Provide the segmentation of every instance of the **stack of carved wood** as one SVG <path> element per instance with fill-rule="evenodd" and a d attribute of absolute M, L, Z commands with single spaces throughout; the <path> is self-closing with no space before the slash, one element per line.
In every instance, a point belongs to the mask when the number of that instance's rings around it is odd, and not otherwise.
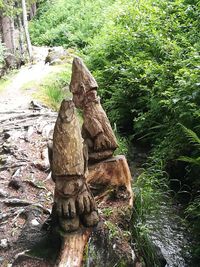
<path fill-rule="evenodd" d="M 131 186 L 131 174 L 125 156 L 121 155 L 113 156 L 114 151 L 118 148 L 117 141 L 106 114 L 101 105 L 99 97 L 97 95 L 98 84 L 80 58 L 74 58 L 73 62 L 70 89 L 73 95 L 73 100 L 63 100 L 54 129 L 53 144 L 49 151 L 50 162 L 52 173 L 52 177 L 55 182 L 55 189 L 54 202 L 52 216 L 54 223 L 60 227 L 64 234 L 62 250 L 58 262 L 58 266 L 81 266 L 82 258 L 84 247 L 92 227 L 97 225 L 100 219 L 98 214 L 97 203 L 114 203 L 120 203 L 121 206 L 132 206 L 133 198 Z M 82 130 L 80 124 L 76 114 L 76 108 L 82 112 L 83 118 Z"/>

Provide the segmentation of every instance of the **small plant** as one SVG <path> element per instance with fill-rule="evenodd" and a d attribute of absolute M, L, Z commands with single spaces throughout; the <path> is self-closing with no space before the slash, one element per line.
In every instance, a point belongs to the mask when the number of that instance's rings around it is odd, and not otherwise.
<path fill-rule="evenodd" d="M 187 128 L 181 124 L 180 124 L 182 129 L 183 129 L 184 132 L 189 141 L 198 151 L 198 155 L 195 157 L 182 156 L 177 159 L 181 161 L 182 161 L 199 166 L 200 166 L 200 139 L 195 132 L 190 129 Z"/>
<path fill-rule="evenodd" d="M 69 65 L 65 65 L 59 66 L 58 70 L 56 65 L 55 67 L 54 65 L 52 72 L 51 72 L 44 78 L 40 81 L 36 82 L 32 81 L 26 84 L 22 87 L 22 89 L 26 89 L 32 85 L 36 88 L 36 91 L 33 96 L 40 100 L 55 110 L 58 110 L 60 103 L 62 99 L 67 97 L 71 97 L 71 92 L 70 94 L 68 85 L 70 80 L 71 72 L 71 65 L 67 64 Z"/>
<path fill-rule="evenodd" d="M 109 238 L 110 240 L 114 238 L 118 238 L 119 236 L 120 231 L 119 227 L 112 223 L 113 222 L 107 221 L 106 220 L 105 224 L 107 227 L 109 231 Z"/>
<path fill-rule="evenodd" d="M 106 207 L 108 208 L 104 208 L 101 210 L 104 216 L 105 215 L 106 217 L 110 217 L 108 216 L 112 215 L 113 211 L 113 208 L 111 207 Z"/>

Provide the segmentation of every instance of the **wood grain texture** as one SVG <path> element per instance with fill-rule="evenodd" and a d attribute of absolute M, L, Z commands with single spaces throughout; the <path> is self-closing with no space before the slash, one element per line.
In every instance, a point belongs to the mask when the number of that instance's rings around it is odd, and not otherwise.
<path fill-rule="evenodd" d="M 89 170 L 88 174 L 86 178 L 87 182 L 94 187 L 103 187 L 105 191 L 107 187 L 108 188 L 114 188 L 117 190 L 122 190 L 123 192 L 123 198 L 129 200 L 129 205 L 132 206 L 133 204 L 133 194 L 131 185 L 132 181 L 132 178 L 130 170 L 126 159 L 124 155 L 119 155 L 95 164 L 89 165 Z"/>
<path fill-rule="evenodd" d="M 70 89 L 73 94 L 73 99 L 75 106 L 83 111 L 83 121 L 82 134 L 85 141 L 88 147 L 89 157 L 89 161 L 99 161 L 111 157 L 118 146 L 117 141 L 111 126 L 108 118 L 103 108 L 97 95 L 97 90 L 98 86 L 94 78 L 83 62 L 80 58 L 74 58 L 73 62 L 71 83 L 70 84 Z"/>
<path fill-rule="evenodd" d="M 62 246 L 61 250 L 56 266 L 59 267 L 80 267 L 82 266 L 84 250 L 85 247 L 89 238 L 91 231 L 91 229 L 87 229 L 82 231 L 68 234 L 62 237 Z"/>
<path fill-rule="evenodd" d="M 80 126 L 77 118 L 75 114 L 75 107 L 72 101 L 70 99 L 69 101 L 63 100 L 59 112 L 57 120 L 55 125 L 53 137 L 53 146 L 52 169 L 52 176 L 73 176 L 71 175 L 77 176 L 84 175 L 84 165 L 83 144 L 83 140 L 81 134 Z"/>

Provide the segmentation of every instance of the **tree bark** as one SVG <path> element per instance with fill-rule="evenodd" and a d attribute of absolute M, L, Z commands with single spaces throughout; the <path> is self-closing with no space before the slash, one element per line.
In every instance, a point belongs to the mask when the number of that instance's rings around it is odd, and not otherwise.
<path fill-rule="evenodd" d="M 27 13 L 26 4 L 25 0 L 22 0 L 22 4 L 23 18 L 23 24 L 26 37 L 27 45 L 27 47 L 29 55 L 30 60 L 32 59 L 32 55 L 33 55 L 32 51 L 32 47 L 30 39 L 30 37 L 29 33 L 28 28 Z"/>
<path fill-rule="evenodd" d="M 3 16 L 2 14 L 1 19 L 1 26 L 2 36 L 2 40 L 6 47 L 8 52 L 12 54 L 16 53 L 15 52 L 14 32 L 14 23 L 13 19 L 7 16 Z"/>
<path fill-rule="evenodd" d="M 30 12 L 30 21 L 36 14 L 37 9 L 36 2 L 32 4 L 31 3 Z"/>
<path fill-rule="evenodd" d="M 23 31 L 21 18 L 18 14 L 17 17 L 17 21 L 19 32 L 19 48 L 21 60 L 24 60 L 24 53 L 25 49 L 24 51 L 23 35 Z"/>

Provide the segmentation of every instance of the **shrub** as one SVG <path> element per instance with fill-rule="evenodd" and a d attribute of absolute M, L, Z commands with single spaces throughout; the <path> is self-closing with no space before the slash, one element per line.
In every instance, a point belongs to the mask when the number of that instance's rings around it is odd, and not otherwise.
<path fill-rule="evenodd" d="M 85 51 L 89 56 L 87 57 L 89 66 L 93 71 L 100 85 L 100 91 L 106 109 L 109 113 L 112 121 L 117 124 L 117 128 L 132 130 L 133 134 L 152 143 L 159 143 L 180 122 L 190 128 L 197 126 L 199 119 L 199 112 L 200 96 L 199 87 L 200 77 L 199 68 L 200 56 L 198 51 L 199 45 L 199 36 L 197 33 L 199 23 L 197 20 L 199 4 L 198 2 L 191 4 L 184 1 L 147 1 L 143 2 L 118 0 L 114 6 L 118 12 L 111 11 L 110 18 L 104 26 L 99 35 L 96 36 L 89 47 Z"/>
<path fill-rule="evenodd" d="M 57 1 L 47 1 L 47 3 L 41 4 L 38 15 L 30 24 L 30 31 L 31 37 L 33 44 L 38 45 L 47 45 L 52 46 L 59 45 L 63 45 L 67 47 L 77 46 L 81 48 L 88 44 L 90 38 L 96 33 L 97 33 L 103 23 L 104 19 L 104 10 L 115 0 L 102 1 L 104 0 L 91 1 L 93 0 L 59 0 Z"/>

